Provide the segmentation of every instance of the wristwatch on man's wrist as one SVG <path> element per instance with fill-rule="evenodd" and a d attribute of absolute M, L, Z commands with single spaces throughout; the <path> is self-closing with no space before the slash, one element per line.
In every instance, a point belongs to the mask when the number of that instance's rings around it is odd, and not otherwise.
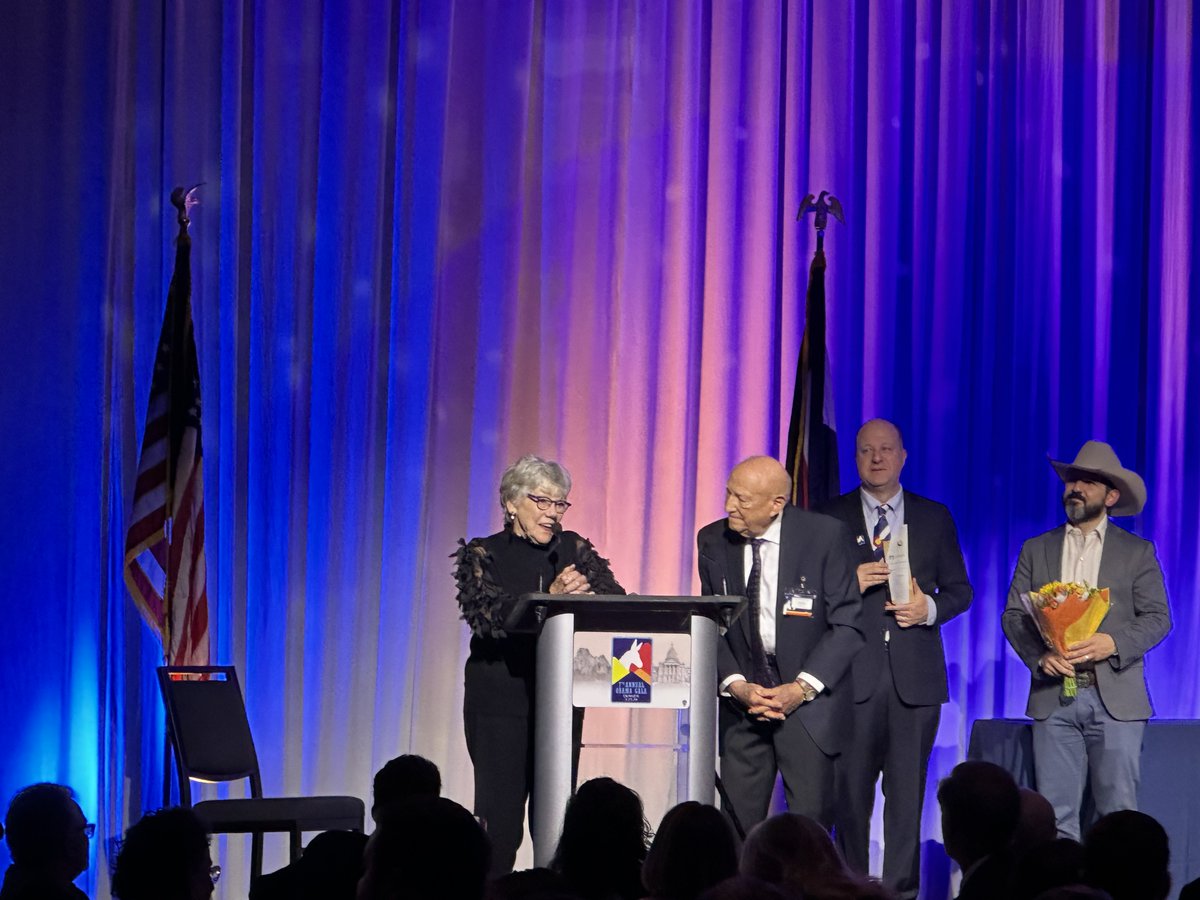
<path fill-rule="evenodd" d="M 797 676 L 795 681 L 801 688 L 803 692 L 803 698 L 804 702 L 812 702 L 818 696 L 818 691 L 809 683 L 801 677 Z"/>

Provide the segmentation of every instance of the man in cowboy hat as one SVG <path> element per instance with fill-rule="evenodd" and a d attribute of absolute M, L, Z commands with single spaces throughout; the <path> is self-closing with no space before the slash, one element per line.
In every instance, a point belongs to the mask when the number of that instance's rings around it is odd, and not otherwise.
<path fill-rule="evenodd" d="M 1054 805 L 1059 835 L 1080 839 L 1080 810 L 1085 783 L 1089 779 L 1098 816 L 1122 809 L 1136 809 L 1142 735 L 1152 711 L 1144 677 L 1143 656 L 1166 636 L 1172 628 L 1162 573 L 1153 544 L 1111 524 L 1108 516 L 1137 515 L 1145 504 L 1146 490 L 1142 477 L 1123 467 L 1110 445 L 1097 441 L 1086 442 L 1072 463 L 1050 460 L 1064 483 L 1063 501 L 1068 523 L 1024 542 L 1003 613 L 1003 629 L 1014 650 L 1031 671 L 1031 687 L 1026 712 L 1033 720 L 1033 748 L 1037 789 Z M 1110 608 L 1094 637 L 1071 645 L 1065 657 L 1047 649 L 1020 598 L 1052 581 L 1075 581 L 1110 590 Z M 1065 677 L 1074 676 L 1077 687 L 1072 697 L 1063 687 Z"/>

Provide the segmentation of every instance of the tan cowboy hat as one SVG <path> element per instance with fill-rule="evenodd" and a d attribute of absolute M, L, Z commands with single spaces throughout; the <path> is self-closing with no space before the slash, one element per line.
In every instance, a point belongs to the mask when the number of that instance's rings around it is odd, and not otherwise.
<path fill-rule="evenodd" d="M 1109 514 L 1115 516 L 1135 515 L 1141 512 L 1146 500 L 1146 488 L 1143 479 L 1136 473 L 1121 466 L 1119 459 L 1109 444 L 1100 441 L 1090 440 L 1083 445 L 1072 464 L 1050 459 L 1051 464 L 1064 482 L 1082 478 L 1093 478 L 1110 483 L 1120 492 L 1120 497 L 1115 505 L 1109 509 Z"/>

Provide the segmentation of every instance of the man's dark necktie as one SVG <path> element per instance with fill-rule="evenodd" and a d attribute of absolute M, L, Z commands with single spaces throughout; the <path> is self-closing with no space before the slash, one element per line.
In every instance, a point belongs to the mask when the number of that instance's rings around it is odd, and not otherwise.
<path fill-rule="evenodd" d="M 872 546 L 875 560 L 880 561 L 884 559 L 885 551 L 885 543 L 890 540 L 890 527 L 888 523 L 887 513 L 891 508 L 886 504 L 881 504 L 878 508 L 878 518 L 873 533 Z"/>
<path fill-rule="evenodd" d="M 760 629 L 760 617 L 761 613 L 760 594 L 762 567 L 760 549 L 765 540 L 760 538 L 750 540 L 752 552 L 752 566 L 746 586 L 746 595 L 749 601 L 749 612 L 752 625 L 750 629 L 750 647 L 754 669 L 753 678 L 756 683 L 765 687 L 777 686 L 778 680 L 765 652 Z"/>

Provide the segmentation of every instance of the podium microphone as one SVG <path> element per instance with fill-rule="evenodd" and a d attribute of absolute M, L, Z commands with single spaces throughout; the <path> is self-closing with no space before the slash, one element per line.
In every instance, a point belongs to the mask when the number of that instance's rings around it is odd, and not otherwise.
<path fill-rule="evenodd" d="M 563 529 L 561 523 L 557 520 L 551 524 L 552 537 L 549 543 L 549 554 L 548 559 L 552 567 L 556 567 L 558 562 L 557 546 Z"/>

